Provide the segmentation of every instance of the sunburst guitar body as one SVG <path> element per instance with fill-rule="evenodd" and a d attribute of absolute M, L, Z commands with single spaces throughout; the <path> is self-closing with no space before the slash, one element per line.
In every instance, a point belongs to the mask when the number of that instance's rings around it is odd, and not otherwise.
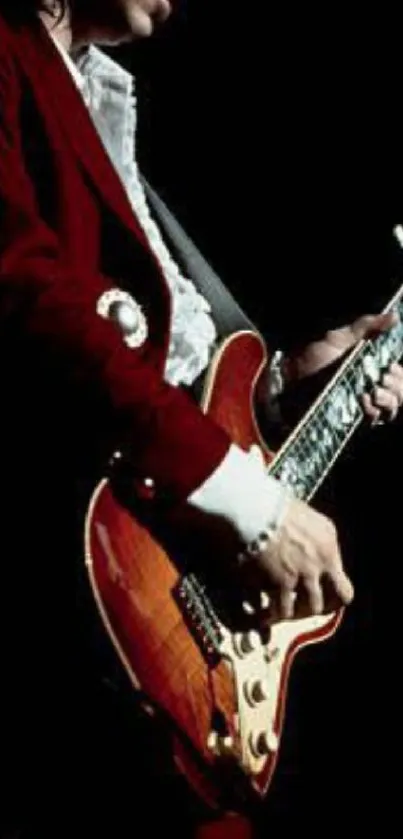
<path fill-rule="evenodd" d="M 146 707 L 166 720 L 172 735 L 172 755 L 187 779 L 212 806 L 223 800 L 238 799 L 242 801 L 263 797 L 268 789 L 275 767 L 280 745 L 290 668 L 296 652 L 305 645 L 324 640 L 334 632 L 342 618 L 342 612 L 295 620 L 274 622 L 262 633 L 260 608 L 243 602 L 246 623 L 238 629 L 226 623 L 204 583 L 195 573 L 182 574 L 175 560 L 117 498 L 107 477 L 96 487 L 88 509 L 85 531 L 86 562 L 93 593 L 106 629 L 134 687 L 145 701 Z M 218 352 L 211 367 L 201 407 L 245 450 L 258 445 L 270 470 L 277 460 L 260 435 L 253 406 L 256 385 L 268 361 L 265 344 L 254 332 L 240 332 L 228 339 Z M 265 594 L 261 592 L 261 609 L 266 609 Z"/>

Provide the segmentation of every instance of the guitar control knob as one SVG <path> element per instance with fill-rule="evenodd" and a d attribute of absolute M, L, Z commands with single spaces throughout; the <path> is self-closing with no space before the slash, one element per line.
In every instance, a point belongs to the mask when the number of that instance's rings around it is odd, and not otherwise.
<path fill-rule="evenodd" d="M 252 652 L 258 648 L 260 644 L 260 637 L 258 632 L 252 630 L 246 633 L 237 633 L 233 638 L 233 643 L 234 649 L 238 656 L 242 657 Z"/>
<path fill-rule="evenodd" d="M 249 738 L 249 745 L 251 751 L 255 758 L 263 757 L 271 753 L 275 753 L 278 749 L 278 738 L 274 731 L 270 730 L 266 731 L 263 731 L 257 734 L 252 733 Z"/>
<path fill-rule="evenodd" d="M 260 606 L 263 611 L 265 611 L 269 609 L 271 602 L 271 600 L 267 592 L 261 590 L 260 595 Z"/>
<path fill-rule="evenodd" d="M 232 736 L 228 735 L 227 735 L 222 738 L 221 745 L 221 749 L 223 753 L 231 753 L 234 746 L 234 740 Z"/>
<path fill-rule="evenodd" d="M 213 730 L 209 732 L 207 740 L 207 747 L 211 752 L 215 753 L 217 752 L 218 744 L 218 733 L 214 730 Z"/>
<path fill-rule="evenodd" d="M 246 699 L 252 707 L 269 698 L 269 688 L 268 684 L 265 680 L 260 679 L 256 680 L 249 680 L 244 683 L 244 694 Z"/>
<path fill-rule="evenodd" d="M 223 736 L 219 735 L 217 731 L 213 730 L 209 733 L 207 740 L 207 747 L 212 753 L 218 757 L 232 754 L 234 746 L 234 740 L 232 736 L 228 735 Z"/>

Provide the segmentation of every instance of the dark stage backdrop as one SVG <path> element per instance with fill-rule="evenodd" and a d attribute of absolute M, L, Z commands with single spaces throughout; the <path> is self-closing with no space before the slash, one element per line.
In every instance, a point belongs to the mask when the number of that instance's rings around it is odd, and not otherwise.
<path fill-rule="evenodd" d="M 391 233 L 393 225 L 403 221 L 402 154 L 393 32 L 394 21 L 355 20 L 339 14 L 282 13 L 247 4 L 246 11 L 209 0 L 195 1 L 154 41 L 121 51 L 121 61 L 136 72 L 139 101 L 139 157 L 144 170 L 273 344 L 288 343 L 318 334 L 324 325 L 338 325 L 349 317 L 382 307 L 401 280 L 403 261 Z M 277 775 L 262 816 L 262 836 L 275 835 L 296 823 L 314 837 L 330 827 L 357 829 L 377 815 L 380 799 L 390 814 L 390 803 L 379 790 L 384 784 L 382 765 L 389 739 L 395 736 L 396 679 L 388 676 L 387 659 L 398 650 L 395 632 L 400 599 L 395 583 L 400 577 L 400 504 L 401 424 L 366 434 L 350 447 L 322 491 L 317 504 L 332 512 L 340 524 L 345 555 L 357 589 L 356 601 L 335 639 L 302 654 L 294 667 L 285 738 Z M 385 622 L 375 624 L 374 613 L 386 612 Z"/>
<path fill-rule="evenodd" d="M 394 20 L 355 20 L 353 16 L 273 11 L 264 16 L 253 8 L 231 15 L 227 5 L 207 0 L 191 0 L 178 6 L 183 10 L 156 40 L 125 52 L 124 60 L 137 71 L 140 102 L 140 153 L 143 167 L 187 225 L 205 251 L 263 328 L 269 331 L 275 342 L 310 334 L 322 322 L 343 321 L 347 315 L 380 307 L 394 289 L 396 273 L 403 263 L 391 233 L 393 225 L 403 220 L 399 72 L 392 36 Z"/>

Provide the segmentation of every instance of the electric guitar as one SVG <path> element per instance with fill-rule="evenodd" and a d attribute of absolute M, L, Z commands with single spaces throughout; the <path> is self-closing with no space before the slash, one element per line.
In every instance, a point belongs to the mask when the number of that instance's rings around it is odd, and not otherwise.
<path fill-rule="evenodd" d="M 99 611 L 117 653 L 146 709 L 167 722 L 172 739 L 172 757 L 188 780 L 213 807 L 221 800 L 249 801 L 266 795 L 275 768 L 284 718 L 288 678 L 294 656 L 303 646 L 322 641 L 333 634 L 342 620 L 343 610 L 313 617 L 271 623 L 262 630 L 261 612 L 267 608 L 267 593 L 259 592 L 258 603 L 240 602 L 241 623 L 237 626 L 228 619 L 220 598 L 197 571 L 182 565 L 116 497 L 110 478 L 106 478 L 96 487 L 88 507 L 85 528 L 85 554 L 90 583 Z M 260 434 L 253 406 L 254 389 L 269 360 L 263 340 L 254 332 L 242 331 L 227 339 L 218 351 L 209 372 L 201 407 L 245 450 L 259 446 L 270 473 L 306 501 L 310 500 L 364 417 L 360 397 L 370 384 L 375 384 L 389 365 L 403 356 L 403 285 L 384 311 L 397 310 L 399 321 L 391 330 L 371 340 L 362 341 L 350 353 L 324 390 L 277 453 L 273 455 Z"/>

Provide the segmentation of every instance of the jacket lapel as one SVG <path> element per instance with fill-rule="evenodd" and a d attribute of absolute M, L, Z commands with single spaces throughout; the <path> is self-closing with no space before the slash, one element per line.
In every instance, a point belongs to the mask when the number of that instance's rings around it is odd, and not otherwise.
<path fill-rule="evenodd" d="M 102 144 L 83 100 L 67 68 L 43 25 L 39 23 L 38 27 L 21 30 L 14 42 L 15 50 L 30 79 L 35 85 L 35 92 L 38 98 L 51 100 L 52 110 L 77 157 L 89 176 L 93 186 L 101 198 L 129 229 L 146 244 L 145 236 L 136 218 L 123 186 Z M 46 77 L 46 94 L 42 82 Z"/>

